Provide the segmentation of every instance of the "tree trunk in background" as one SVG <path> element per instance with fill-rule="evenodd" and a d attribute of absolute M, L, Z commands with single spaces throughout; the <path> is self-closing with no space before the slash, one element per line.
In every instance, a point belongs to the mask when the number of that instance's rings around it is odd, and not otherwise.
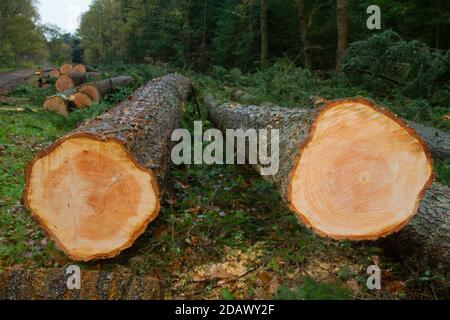
<path fill-rule="evenodd" d="M 308 40 L 308 32 L 306 14 L 304 3 L 304 0 L 296 0 L 296 3 L 298 15 L 299 32 L 300 40 L 300 45 L 299 47 L 301 52 L 303 52 L 304 60 L 304 64 L 305 68 L 309 70 L 312 69 L 312 60 Z"/>
<path fill-rule="evenodd" d="M 268 13 L 268 7 L 267 0 L 260 0 L 260 21 L 261 43 L 261 65 L 264 66 L 267 64 L 268 60 L 268 17 L 267 19 Z"/>
<path fill-rule="evenodd" d="M 340 69 L 340 62 L 347 48 L 348 44 L 348 0 L 337 0 L 337 40 L 336 63 L 336 69 Z"/>
<path fill-rule="evenodd" d="M 171 136 L 174 130 L 178 128 L 184 101 L 188 99 L 192 92 L 192 85 L 189 80 L 177 74 L 173 74 L 151 81 L 128 98 L 97 118 L 85 121 L 73 131 L 36 156 L 29 164 L 26 171 L 26 185 L 23 198 L 32 215 L 55 242 L 72 260 L 83 261 L 114 257 L 127 248 L 144 232 L 149 222 L 157 217 L 160 206 L 160 191 L 170 164 Z"/>
<path fill-rule="evenodd" d="M 206 59 L 207 61 L 206 55 L 206 51 L 207 31 L 208 11 L 208 0 L 204 0 L 203 10 L 203 26 L 202 41 L 201 48 L 200 65 L 200 69 L 204 71 L 205 69 L 206 71 L 207 64 Z"/>
<path fill-rule="evenodd" d="M 231 103 L 218 106 L 210 96 L 205 98 L 212 121 L 220 129 L 257 129 L 271 128 L 280 130 L 279 169 L 278 174 L 262 177 L 275 186 L 292 211 L 308 226 L 312 227 L 318 234 L 337 239 L 364 240 L 385 237 L 398 231 L 402 242 L 387 241 L 404 255 L 412 254 L 413 249 L 415 256 L 428 255 L 421 260 L 422 265 L 434 263 L 447 273 L 450 263 L 449 237 L 450 219 L 450 189 L 438 183 L 434 183 L 427 189 L 432 180 L 431 160 L 414 132 L 398 118 L 363 99 L 338 100 L 320 109 L 288 109 L 279 107 L 247 106 Z M 408 188 L 398 197 L 382 190 L 398 190 L 404 183 L 409 184 Z M 315 147 L 324 151 L 316 158 L 312 156 Z M 357 231 L 360 227 L 367 228 L 367 224 L 371 225 L 369 233 Z M 263 165 L 251 165 L 260 173 Z M 330 214 L 330 228 L 325 226 L 328 214 Z M 425 191 L 418 210 L 414 208 Z M 409 242 L 415 245 L 406 247 L 402 243 Z M 414 162 L 415 169 L 407 167 Z M 379 131 L 379 125 L 385 129 Z M 392 160 L 400 166 L 399 172 L 397 166 Z M 391 219 L 396 223 L 386 222 Z M 396 180 L 390 175 L 395 174 Z M 421 156 L 416 158 L 419 151 Z M 355 189 L 349 188 L 353 184 Z"/>

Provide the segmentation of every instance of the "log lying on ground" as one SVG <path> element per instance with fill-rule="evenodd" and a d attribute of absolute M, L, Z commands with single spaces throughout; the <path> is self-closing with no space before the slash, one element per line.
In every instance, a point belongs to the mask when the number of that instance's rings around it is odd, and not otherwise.
<path fill-rule="evenodd" d="M 450 134 L 438 129 L 426 126 L 413 121 L 407 120 L 402 120 L 404 121 L 419 134 L 419 135 L 427 144 L 428 148 L 434 158 L 444 159 L 450 157 Z M 231 100 L 238 102 L 242 104 L 255 104 L 256 97 L 242 90 L 233 90 L 230 95 Z M 321 97 L 315 96 L 311 96 L 310 98 L 313 104 L 317 107 L 325 105 L 328 101 Z"/>
<path fill-rule="evenodd" d="M 47 232 L 68 255 L 71 259 L 81 261 L 114 257 L 127 248 L 144 232 L 148 223 L 157 217 L 159 210 L 159 194 L 170 160 L 171 134 L 178 126 L 181 115 L 181 105 L 191 94 L 192 86 L 189 80 L 177 74 L 173 74 L 152 81 L 138 90 L 130 97 L 96 119 L 87 121 L 34 158 L 26 169 L 26 186 L 24 192 L 24 203 Z"/>
<path fill-rule="evenodd" d="M 80 290 L 68 289 L 67 282 L 72 283 L 66 268 L 29 269 L 9 268 L 0 272 L 0 299 L 3 300 L 153 300 L 162 298 L 162 293 L 160 282 L 156 279 L 148 277 L 137 277 L 131 274 L 120 272 L 94 271 L 82 270 L 80 276 Z"/>
<path fill-rule="evenodd" d="M 0 95 L 6 95 L 16 87 L 19 85 L 24 84 L 27 80 L 33 76 L 34 72 L 34 70 L 30 69 L 26 70 L 23 70 L 15 71 L 4 73 L 0 73 Z"/>
<path fill-rule="evenodd" d="M 72 72 L 75 73 L 85 73 L 87 72 L 86 67 L 82 64 L 79 64 L 75 65 Z"/>
<path fill-rule="evenodd" d="M 58 78 L 55 83 L 55 89 L 56 87 L 57 91 L 62 92 L 71 88 L 75 87 L 75 83 L 74 82 L 70 76 L 66 74 L 61 74 Z"/>
<path fill-rule="evenodd" d="M 74 108 L 82 110 L 82 109 L 86 109 L 87 107 L 91 106 L 94 101 L 89 95 L 83 92 L 77 92 L 72 95 L 68 97 L 68 101 L 74 106 Z"/>
<path fill-rule="evenodd" d="M 54 96 L 47 98 L 43 105 L 44 109 L 52 112 L 57 113 L 63 116 L 68 117 L 69 113 L 69 109 L 68 105 L 65 100 L 62 97 L 58 96 Z"/>
<path fill-rule="evenodd" d="M 450 188 L 439 183 L 434 182 L 426 192 L 419 206 L 418 212 L 410 222 L 399 232 L 381 240 L 380 244 L 391 253 L 394 255 L 400 256 L 407 266 L 416 270 L 436 270 L 447 277 L 450 276 Z"/>
<path fill-rule="evenodd" d="M 288 206 L 306 225 L 313 228 L 318 234 L 336 239 L 363 240 L 374 240 L 391 234 L 402 229 L 397 235 L 401 240 L 389 242 L 405 255 L 413 255 L 402 243 L 409 241 L 414 247 L 415 256 L 426 254 L 429 260 L 447 270 L 450 265 L 449 231 L 450 227 L 450 189 L 436 182 L 425 192 L 432 181 L 432 169 L 430 157 L 423 143 L 413 130 L 392 114 L 375 106 L 370 102 L 361 98 L 328 102 L 320 109 L 289 109 L 278 107 L 245 106 L 233 102 L 218 106 L 211 96 L 205 98 L 212 121 L 221 129 L 261 129 L 272 128 L 280 130 L 279 167 L 278 174 L 263 177 L 277 187 Z M 259 173 L 262 165 L 253 165 Z"/>
<path fill-rule="evenodd" d="M 130 76 L 119 76 L 112 78 L 93 82 L 82 85 L 76 88 L 69 89 L 63 92 L 62 95 L 58 95 L 47 98 L 43 105 L 45 109 L 67 116 L 69 111 L 71 108 L 82 109 L 89 107 L 94 102 L 100 102 L 101 97 L 114 91 L 120 88 L 129 86 L 134 83 L 134 78 Z"/>
<path fill-rule="evenodd" d="M 57 79 L 61 74 L 61 72 L 59 70 L 55 69 L 50 71 L 48 76 L 50 77 L 48 78 Z"/>
<path fill-rule="evenodd" d="M 61 75 L 62 74 L 64 74 L 68 75 L 73 72 L 73 68 L 72 64 L 63 64 L 60 68 Z"/>
<path fill-rule="evenodd" d="M 450 134 L 436 128 L 428 127 L 413 121 L 406 120 L 407 124 L 416 131 L 427 144 L 430 151 L 435 158 L 445 159 L 450 157 Z"/>
<path fill-rule="evenodd" d="M 70 89 L 80 85 L 94 79 L 100 75 L 99 73 L 92 72 L 90 73 L 77 73 L 63 74 L 58 77 L 55 83 L 55 87 L 59 92 L 63 92 Z"/>
<path fill-rule="evenodd" d="M 91 66 L 87 65 L 84 67 L 86 67 L 86 71 L 89 72 L 101 72 L 100 70 Z"/>

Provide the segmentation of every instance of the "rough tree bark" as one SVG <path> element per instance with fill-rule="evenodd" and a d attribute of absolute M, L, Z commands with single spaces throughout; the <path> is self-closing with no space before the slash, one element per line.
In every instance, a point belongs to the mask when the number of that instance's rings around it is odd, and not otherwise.
<path fill-rule="evenodd" d="M 337 40 L 336 63 L 336 69 L 340 69 L 340 62 L 347 48 L 348 44 L 348 0 L 337 0 Z"/>
<path fill-rule="evenodd" d="M 219 105 L 209 96 L 205 98 L 212 121 L 221 129 L 252 129 L 272 128 L 280 130 L 279 171 L 275 176 L 262 176 L 275 186 L 291 210 L 308 226 L 313 228 L 318 234 L 336 239 L 373 240 L 387 236 L 402 229 L 399 233 L 386 239 L 387 243 L 403 255 L 426 256 L 422 261 L 439 265 L 441 269 L 447 271 L 450 264 L 450 189 L 436 182 L 429 187 L 432 182 L 431 160 L 421 139 L 403 121 L 386 111 L 361 98 L 328 102 L 322 109 L 289 109 L 278 107 L 246 106 L 234 103 Z M 257 171 L 261 171 L 261 165 L 252 165 Z M 319 151 L 314 158 L 314 149 Z"/>
<path fill-rule="evenodd" d="M 70 274 L 67 274 L 67 268 L 62 268 L 58 269 L 54 268 L 40 269 L 35 270 L 14 268 L 3 270 L 0 274 L 0 299 L 3 300 L 153 300 L 162 298 L 162 292 L 160 284 L 158 280 L 150 277 L 143 278 L 134 276 L 130 274 L 104 271 L 81 271 L 80 290 L 72 290 L 68 288 L 67 283 Z"/>
<path fill-rule="evenodd" d="M 0 95 L 6 95 L 13 89 L 17 86 L 22 84 L 26 82 L 29 78 L 33 76 L 34 72 L 34 70 L 19 70 L 21 71 L 16 71 L 5 73 L 1 73 L 0 76 Z"/>
<path fill-rule="evenodd" d="M 88 120 L 35 157 L 26 168 L 26 185 L 23 198 L 32 215 L 55 241 L 60 248 L 66 252 L 71 259 L 81 261 L 113 257 L 132 245 L 145 229 L 148 223 L 157 217 L 159 210 L 159 194 L 169 163 L 172 131 L 177 128 L 181 113 L 181 105 L 191 94 L 192 86 L 189 80 L 177 74 L 173 74 L 152 81 L 106 113 L 92 120 Z"/>
<path fill-rule="evenodd" d="M 450 188 L 439 183 L 434 182 L 424 195 L 419 206 L 418 212 L 414 217 L 400 232 L 380 241 L 381 245 L 393 254 L 401 256 L 408 266 L 416 270 L 427 268 L 432 270 L 436 270 L 446 275 L 450 275 Z"/>
<path fill-rule="evenodd" d="M 73 72 L 73 65 L 71 64 L 63 64 L 60 68 L 60 73 L 63 74 L 69 75 L 69 74 Z"/>
<path fill-rule="evenodd" d="M 429 127 L 413 121 L 405 120 L 405 122 L 419 134 L 423 140 L 427 143 L 428 147 L 434 158 L 438 158 L 443 159 L 450 157 L 450 135 L 443 131 L 435 128 Z"/>

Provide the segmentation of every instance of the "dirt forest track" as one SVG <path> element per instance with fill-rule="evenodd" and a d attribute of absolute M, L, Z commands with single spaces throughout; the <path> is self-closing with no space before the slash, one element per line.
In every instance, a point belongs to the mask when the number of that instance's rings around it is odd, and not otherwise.
<path fill-rule="evenodd" d="M 0 95 L 5 95 L 9 93 L 9 91 L 18 85 L 22 84 L 29 78 L 33 75 L 35 71 L 31 69 L 24 69 L 26 70 L 21 70 L 8 72 L 4 73 L 0 73 Z"/>

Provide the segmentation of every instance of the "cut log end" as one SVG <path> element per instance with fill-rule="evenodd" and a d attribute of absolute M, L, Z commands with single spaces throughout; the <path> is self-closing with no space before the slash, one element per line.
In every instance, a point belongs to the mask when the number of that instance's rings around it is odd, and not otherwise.
<path fill-rule="evenodd" d="M 93 101 L 88 95 L 82 92 L 77 92 L 75 93 L 69 97 L 69 101 L 71 101 L 76 108 L 80 109 L 84 109 L 89 107 L 92 105 Z"/>
<path fill-rule="evenodd" d="M 417 135 L 399 119 L 390 113 L 378 108 L 371 103 L 361 99 L 330 102 L 323 108 L 311 127 L 309 138 L 302 146 L 292 170 L 288 190 L 288 199 L 292 210 L 308 225 L 321 235 L 337 239 L 360 240 L 373 240 L 388 235 L 401 229 L 415 214 L 424 191 L 432 182 L 432 163 L 426 147 Z"/>
<path fill-rule="evenodd" d="M 101 98 L 101 95 L 98 89 L 93 85 L 85 84 L 79 90 L 79 92 L 85 93 L 87 95 L 95 102 L 99 102 Z"/>
<path fill-rule="evenodd" d="M 44 109 L 53 112 L 57 113 L 66 117 L 68 117 L 69 113 L 68 106 L 64 99 L 58 96 L 52 96 L 54 97 L 47 98 L 44 103 L 43 106 Z"/>
<path fill-rule="evenodd" d="M 68 75 L 73 72 L 73 66 L 70 64 L 63 64 L 60 68 L 60 73 L 63 74 Z"/>
<path fill-rule="evenodd" d="M 143 233 L 149 222 L 156 218 L 160 208 L 158 187 L 152 171 L 139 165 L 120 142 L 112 138 L 104 139 L 88 134 L 76 134 L 65 138 L 42 153 L 31 162 L 26 171 L 26 186 L 24 194 L 24 203 L 47 232 L 68 255 L 72 260 L 83 261 L 114 257 L 127 248 Z"/>
<path fill-rule="evenodd" d="M 75 85 L 73 81 L 68 75 L 64 74 L 62 74 L 57 80 L 55 84 L 56 89 L 60 92 L 63 92 L 74 87 L 75 87 Z"/>
<path fill-rule="evenodd" d="M 49 74 L 49 77 L 53 79 L 57 79 L 61 74 L 60 70 L 56 69 L 52 70 L 51 70 Z"/>
<path fill-rule="evenodd" d="M 72 71 L 74 73 L 78 73 L 78 74 L 82 73 L 86 73 L 87 72 L 86 67 L 82 64 L 78 64 L 76 65 L 75 65 Z"/>

